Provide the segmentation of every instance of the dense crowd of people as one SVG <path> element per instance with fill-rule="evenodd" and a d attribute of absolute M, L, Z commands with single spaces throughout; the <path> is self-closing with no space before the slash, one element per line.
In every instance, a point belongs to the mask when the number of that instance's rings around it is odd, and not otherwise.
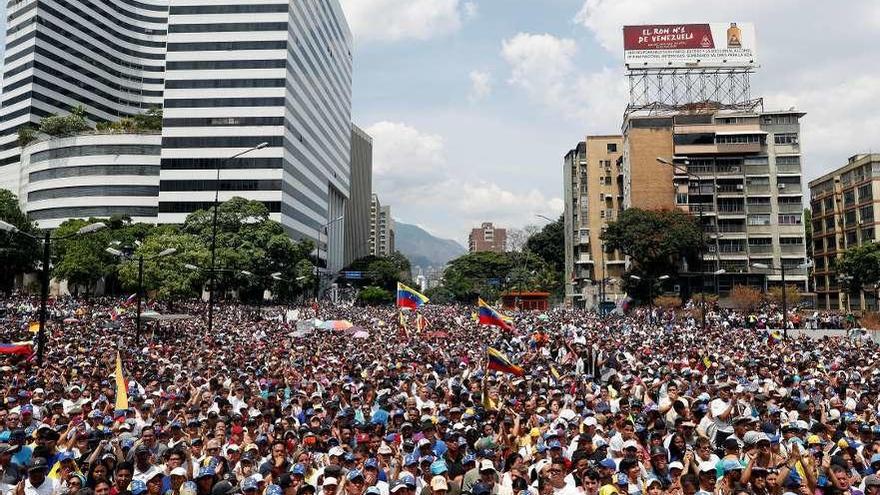
<path fill-rule="evenodd" d="M 177 303 L 172 312 L 194 314 L 192 319 L 149 325 L 136 342 L 132 313 L 119 300 L 52 300 L 43 365 L 26 355 L 0 355 L 0 495 L 596 495 L 785 495 L 880 495 L 880 348 L 869 338 L 791 336 L 781 340 L 769 334 L 775 317 L 715 310 L 704 329 L 692 313 L 638 310 L 621 317 L 558 308 L 544 313 L 512 313 L 513 331 L 477 324 L 469 307 L 426 305 L 419 310 L 428 328 L 394 309 L 328 305 L 295 311 L 264 309 L 259 319 L 252 309 L 233 305 L 217 306 L 213 330 L 208 332 L 201 303 Z M 7 297 L 0 337 L 4 343 L 28 340 L 38 305 L 34 299 Z M 491 345 L 522 370 L 522 374 L 488 370 L 486 351 Z M 128 409 L 115 410 L 117 351 L 127 380 Z M 324 320 L 348 320 L 355 326 L 339 330 L 313 328 L 315 312 Z"/>

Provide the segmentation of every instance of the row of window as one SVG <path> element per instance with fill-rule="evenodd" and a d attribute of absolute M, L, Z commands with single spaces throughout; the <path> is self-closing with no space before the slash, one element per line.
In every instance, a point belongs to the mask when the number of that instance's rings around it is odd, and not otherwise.
<path fill-rule="evenodd" d="M 269 60 L 234 60 L 212 61 L 175 61 L 167 63 L 167 70 L 215 70 L 248 69 L 282 68 L 286 67 L 287 59 L 271 59 Z"/>
<path fill-rule="evenodd" d="M 216 170 L 217 168 L 224 169 L 283 169 L 283 158 L 251 158 L 243 157 L 231 160 L 222 158 L 166 158 L 161 160 L 161 170 Z"/>
<path fill-rule="evenodd" d="M 206 89 L 229 88 L 256 88 L 279 87 L 284 87 L 287 81 L 283 78 L 271 79 L 259 79 L 247 78 L 245 79 L 205 79 L 183 80 L 167 80 L 165 84 L 167 89 Z"/>
<path fill-rule="evenodd" d="M 64 7 L 81 18 L 91 20 L 97 25 L 97 30 L 102 30 L 107 32 L 116 38 L 137 45 L 159 48 L 164 48 L 164 41 L 154 41 L 135 37 L 124 34 L 113 27 L 119 26 L 135 33 L 147 35 L 165 35 L 165 30 L 157 31 L 142 27 L 126 23 L 114 18 L 111 22 L 99 23 L 91 13 L 82 11 L 75 6 L 70 2 L 64 2 Z M 62 25 L 71 25 L 75 26 L 85 33 L 93 33 L 96 29 L 80 25 L 74 18 L 65 14 L 42 3 L 39 8 L 50 14 L 60 20 Z M 100 39 L 112 47 L 113 44 L 96 35 Z M 43 22 L 46 16 L 41 15 L 39 22 Z M 100 17 L 97 19 L 110 21 L 111 19 Z"/>
<path fill-rule="evenodd" d="M 268 143 L 268 147 L 278 147 L 283 146 L 283 138 L 280 136 L 194 136 L 190 137 L 165 137 L 162 141 L 162 147 L 167 149 L 184 148 L 213 148 L 224 147 L 241 148 L 245 149 L 254 147 L 264 142 Z"/>
<path fill-rule="evenodd" d="M 215 117 L 213 118 L 167 118 L 163 120 L 163 127 L 167 128 L 174 127 L 200 127 L 223 126 L 238 126 L 242 127 L 251 126 L 284 126 L 284 117 Z"/>
<path fill-rule="evenodd" d="M 288 24 L 285 22 L 278 22 L 276 23 L 264 22 L 262 23 L 217 23 L 195 24 L 171 24 L 169 27 L 169 33 L 205 33 L 228 32 L 247 32 L 270 31 L 287 31 Z"/>
<path fill-rule="evenodd" d="M 268 4 L 246 5 L 232 5 L 224 4 L 222 5 L 175 6 L 171 6 L 170 14 L 175 15 L 189 15 L 212 14 L 230 14 L 253 13 L 279 13 L 288 12 L 288 4 Z"/>
<path fill-rule="evenodd" d="M 260 107 L 283 106 L 285 101 L 284 98 L 272 97 L 256 97 L 252 98 L 199 98 L 177 99 L 165 99 L 165 108 L 204 108 L 227 107 Z"/>
<path fill-rule="evenodd" d="M 162 147 L 158 145 L 95 145 L 73 146 L 47 150 L 31 154 L 30 162 L 35 163 L 48 160 L 77 157 L 90 156 L 113 155 L 146 155 L 159 156 Z"/>
<path fill-rule="evenodd" d="M 91 197 L 97 196 L 104 197 L 157 197 L 159 193 L 159 186 L 131 185 L 96 185 L 94 186 L 75 186 L 34 191 L 28 192 L 28 201 L 35 201 L 68 198 Z"/>
<path fill-rule="evenodd" d="M 169 192 L 196 191 L 213 191 L 217 189 L 224 191 L 281 191 L 283 182 L 279 179 L 270 179 L 268 180 L 220 180 L 218 189 L 217 180 L 165 180 L 161 181 L 159 190 Z"/>
<path fill-rule="evenodd" d="M 200 210 L 207 210 L 213 207 L 213 202 L 160 202 L 158 209 L 159 213 L 191 213 Z M 270 213 L 277 213 L 281 212 L 281 201 L 263 201 L 262 203 L 266 206 Z"/>
<path fill-rule="evenodd" d="M 63 178 L 94 176 L 117 176 L 121 175 L 140 176 L 158 176 L 161 168 L 157 165 L 86 165 L 85 166 L 59 167 L 29 173 L 29 182 L 35 182 Z"/>
<path fill-rule="evenodd" d="M 108 217 L 116 215 L 135 217 L 157 217 L 159 209 L 155 207 L 141 206 L 83 206 L 81 207 L 66 207 L 52 208 L 37 210 L 32 210 L 28 212 L 28 217 L 33 220 L 46 220 L 51 219 L 74 218 Z"/>
<path fill-rule="evenodd" d="M 144 15 L 125 9 L 118 5 L 118 1 L 106 1 L 101 1 L 102 5 L 109 7 L 116 12 L 129 18 L 145 22 L 159 24 L 167 24 L 167 14 L 162 17 L 152 17 Z M 87 1 L 89 0 L 84 0 L 91 5 L 94 5 Z"/>
<path fill-rule="evenodd" d="M 217 51 L 256 50 L 275 50 L 287 48 L 287 40 L 272 40 L 270 41 L 240 41 L 218 42 L 189 42 L 185 43 L 181 42 L 172 43 L 168 43 L 167 47 L 167 51 L 172 52 L 194 52 Z"/>

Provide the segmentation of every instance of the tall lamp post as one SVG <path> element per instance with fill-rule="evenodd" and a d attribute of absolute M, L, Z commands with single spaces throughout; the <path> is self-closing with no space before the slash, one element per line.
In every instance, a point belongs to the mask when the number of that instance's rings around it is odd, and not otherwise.
<path fill-rule="evenodd" d="M 74 233 L 66 236 L 56 237 L 51 237 L 51 231 L 46 230 L 42 239 L 29 233 L 22 231 L 17 227 L 4 221 L 0 220 L 0 231 L 23 235 L 38 242 L 43 243 L 41 278 L 41 299 L 40 304 L 39 327 L 37 341 L 37 365 L 42 367 L 46 340 L 45 331 L 47 315 L 47 305 L 51 267 L 50 260 L 51 243 L 72 238 L 78 236 L 90 234 L 106 228 L 106 223 L 98 222 L 84 226 Z"/>
<path fill-rule="evenodd" d="M 137 303 L 136 324 L 135 344 L 138 346 L 141 332 L 142 295 L 144 291 L 143 284 L 143 276 L 144 260 L 148 261 L 172 255 L 177 252 L 176 248 L 167 248 L 152 256 L 146 257 L 141 254 L 136 257 L 138 262 L 138 282 L 136 296 Z M 129 254 L 119 249 L 112 247 L 108 247 L 104 250 L 108 253 L 125 260 L 130 260 L 134 258 L 132 249 Z"/>
<path fill-rule="evenodd" d="M 787 332 L 788 328 L 787 327 L 788 318 L 787 311 L 787 294 L 785 280 L 786 267 L 784 263 L 781 263 L 779 267 L 772 266 L 762 263 L 752 263 L 751 266 L 758 269 L 767 270 L 778 272 L 781 274 L 782 294 L 782 315 L 783 335 L 784 339 L 788 337 Z M 812 265 L 807 261 L 806 263 L 798 264 L 797 269 L 802 269 L 807 268 Z"/>
<path fill-rule="evenodd" d="M 655 281 L 651 281 L 648 287 L 649 293 L 648 292 L 649 304 L 649 308 L 653 308 L 653 294 L 654 284 L 657 282 L 661 282 L 669 279 L 671 277 L 668 275 L 660 275 Z M 643 278 L 637 275 L 629 275 L 630 279 L 642 282 Z"/>
<path fill-rule="evenodd" d="M 262 142 L 255 146 L 240 152 L 224 160 L 217 162 L 215 186 L 215 193 L 213 205 L 211 248 L 211 269 L 209 275 L 209 304 L 208 327 L 208 334 L 212 334 L 213 324 L 213 314 L 215 290 L 215 275 L 216 249 L 217 225 L 218 220 L 219 198 L 221 163 L 226 164 L 250 152 L 262 149 L 268 146 L 268 142 Z"/>
<path fill-rule="evenodd" d="M 706 331 L 707 327 L 705 289 L 705 282 L 704 278 L 705 274 L 704 260 L 705 240 L 704 207 L 701 201 L 698 208 L 698 215 L 700 226 L 700 237 L 699 264 L 701 287 L 701 330 Z M 684 175 L 691 181 L 696 181 L 699 185 L 700 178 L 691 174 L 686 169 L 670 160 L 659 157 L 655 157 L 658 163 L 672 167 L 674 171 Z"/>

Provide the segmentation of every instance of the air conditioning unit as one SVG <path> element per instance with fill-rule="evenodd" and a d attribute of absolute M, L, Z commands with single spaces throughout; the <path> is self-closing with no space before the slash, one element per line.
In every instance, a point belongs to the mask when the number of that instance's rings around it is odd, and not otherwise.
<path fill-rule="evenodd" d="M 743 184 L 737 184 L 736 187 L 737 190 L 742 191 L 744 188 Z"/>
<path fill-rule="evenodd" d="M 778 189 L 785 189 L 786 185 L 784 183 L 780 183 L 779 185 L 778 183 Z"/>

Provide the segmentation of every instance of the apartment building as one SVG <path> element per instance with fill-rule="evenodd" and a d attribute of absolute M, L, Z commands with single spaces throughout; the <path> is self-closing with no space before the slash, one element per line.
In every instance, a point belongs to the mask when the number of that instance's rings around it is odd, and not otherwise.
<path fill-rule="evenodd" d="M 624 203 L 627 207 L 660 208 L 678 207 L 700 218 L 707 239 L 701 266 L 688 267 L 684 277 L 692 290 L 716 290 L 724 294 L 735 284 L 762 286 L 781 284 L 783 265 L 787 284 L 807 290 L 806 252 L 804 238 L 800 137 L 800 119 L 806 114 L 792 110 L 775 112 L 701 109 L 663 117 L 649 116 L 630 116 L 624 126 Z M 653 183 L 638 182 L 638 177 L 653 178 Z"/>
<path fill-rule="evenodd" d="M 619 135 L 604 136 L 588 136 L 564 157 L 565 197 L 564 224 L 565 228 L 566 300 L 569 305 L 591 309 L 597 308 L 601 301 L 616 302 L 624 296 L 621 278 L 625 270 L 626 258 L 619 252 L 606 250 L 601 239 L 605 226 L 616 219 L 623 206 L 623 185 L 624 179 L 622 167 L 623 137 Z"/>
<path fill-rule="evenodd" d="M 372 193 L 370 212 L 370 222 L 371 226 L 370 233 L 370 253 L 374 256 L 389 256 L 395 252 L 395 234 L 394 221 L 392 217 L 390 205 L 382 205 L 377 195 Z"/>
<path fill-rule="evenodd" d="M 496 227 L 490 222 L 483 222 L 480 227 L 472 229 L 469 235 L 469 252 L 481 252 L 488 251 L 502 253 L 506 251 L 506 229 Z"/>
<path fill-rule="evenodd" d="M 880 219 L 880 154 L 861 154 L 850 157 L 845 165 L 809 182 L 811 200 L 814 283 L 818 309 L 878 311 L 878 287 L 863 287 L 860 291 L 848 294 L 844 288 L 847 284 L 835 270 L 835 261 L 842 256 L 845 250 L 878 240 L 877 230 Z"/>

